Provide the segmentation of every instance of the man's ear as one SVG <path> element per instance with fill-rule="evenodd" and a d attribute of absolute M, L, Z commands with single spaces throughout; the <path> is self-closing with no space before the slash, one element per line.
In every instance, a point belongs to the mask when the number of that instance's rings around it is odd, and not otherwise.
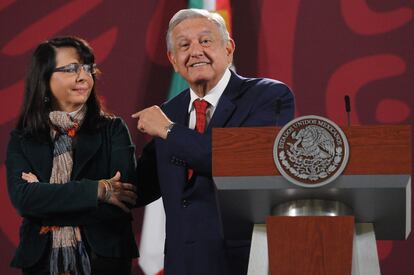
<path fill-rule="evenodd" d="M 233 54 L 235 50 L 235 44 L 234 40 L 230 38 L 227 42 L 226 45 L 226 52 L 228 59 L 230 62 L 231 64 L 233 59 Z"/>
<path fill-rule="evenodd" d="M 175 71 L 176 72 L 178 72 L 178 69 L 176 59 L 174 54 L 170 51 L 168 51 L 167 54 L 167 56 Z"/>

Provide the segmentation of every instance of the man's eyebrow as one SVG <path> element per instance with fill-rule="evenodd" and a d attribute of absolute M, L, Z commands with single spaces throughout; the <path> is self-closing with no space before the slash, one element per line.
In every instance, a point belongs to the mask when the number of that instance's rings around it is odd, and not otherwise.
<path fill-rule="evenodd" d="M 188 40 L 189 38 L 185 35 L 178 35 L 176 38 L 176 40 L 181 40 L 186 39 Z M 211 34 L 213 32 L 210 30 L 206 30 L 202 31 L 198 34 L 201 35 Z"/>
<path fill-rule="evenodd" d="M 212 32 L 211 30 L 206 30 L 199 33 L 202 35 L 209 34 L 213 33 Z"/>
<path fill-rule="evenodd" d="M 176 37 L 176 41 L 177 40 L 189 39 L 184 35 L 180 35 Z"/>

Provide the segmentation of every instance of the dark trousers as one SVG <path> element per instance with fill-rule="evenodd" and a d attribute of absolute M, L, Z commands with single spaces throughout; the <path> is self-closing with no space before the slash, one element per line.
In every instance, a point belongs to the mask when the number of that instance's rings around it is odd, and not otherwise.
<path fill-rule="evenodd" d="M 131 275 L 131 259 L 119 258 L 110 258 L 99 256 L 92 252 L 90 256 L 92 275 Z"/>

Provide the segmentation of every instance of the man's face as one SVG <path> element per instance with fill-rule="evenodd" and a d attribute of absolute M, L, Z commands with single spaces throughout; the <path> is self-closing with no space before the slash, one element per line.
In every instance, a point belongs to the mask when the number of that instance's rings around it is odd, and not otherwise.
<path fill-rule="evenodd" d="M 216 85 L 223 75 L 226 69 L 231 63 L 234 50 L 234 43 L 232 40 L 225 42 L 222 39 L 217 25 L 206 18 L 193 18 L 184 20 L 173 29 L 171 34 L 172 46 L 171 52 L 168 52 L 168 57 L 174 68 L 189 84 L 195 91 L 200 86 L 204 86 L 208 91 Z"/>

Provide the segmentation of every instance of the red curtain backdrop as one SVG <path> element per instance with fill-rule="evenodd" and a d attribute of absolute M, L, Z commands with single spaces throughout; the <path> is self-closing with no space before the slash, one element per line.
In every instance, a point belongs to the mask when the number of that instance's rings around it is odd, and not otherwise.
<path fill-rule="evenodd" d="M 297 116 L 314 114 L 328 117 L 339 124 L 346 124 L 346 114 L 344 108 L 344 95 L 350 95 L 352 110 L 351 119 L 353 124 L 413 124 L 414 50 L 414 0 L 311 0 L 249 0 L 241 1 L 233 0 L 232 4 L 233 16 L 233 35 L 236 42 L 235 64 L 238 72 L 243 75 L 275 78 L 287 83 L 295 93 L 297 105 Z M 70 1 L 56 0 L 23 1 L 0 0 L 0 218 L 0 275 L 20 274 L 17 270 L 10 268 L 9 263 L 18 242 L 18 230 L 20 219 L 11 204 L 7 195 L 4 164 L 9 133 L 14 126 L 21 106 L 25 73 L 33 49 L 41 41 L 57 35 L 75 35 L 87 39 L 95 50 L 98 66 L 103 72 L 98 83 L 98 91 L 108 110 L 124 118 L 128 124 L 137 147 L 137 156 L 145 141 L 145 137 L 137 133 L 134 121 L 129 116 L 136 111 L 154 104 L 161 104 L 167 96 L 171 75 L 171 68 L 166 57 L 165 35 L 169 18 L 179 9 L 187 6 L 187 1 L 150 0 L 146 1 L 76 0 Z M 414 252 L 414 238 L 413 233 L 407 241 L 378 241 L 382 274 L 413 274 L 414 263 L 411 259 Z M 142 210 L 135 210 L 135 230 L 139 241 L 142 216 Z M 133 274 L 142 274 L 135 265 Z"/>

